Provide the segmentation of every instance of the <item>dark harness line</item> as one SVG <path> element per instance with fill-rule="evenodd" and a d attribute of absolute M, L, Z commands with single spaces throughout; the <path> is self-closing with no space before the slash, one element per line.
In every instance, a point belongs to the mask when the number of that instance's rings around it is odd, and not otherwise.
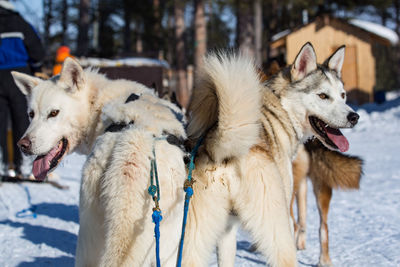
<path fill-rule="evenodd" d="M 181 149 L 182 151 L 186 152 L 185 146 L 184 145 L 185 141 L 181 136 L 180 138 L 173 134 L 172 134 L 165 131 L 162 134 L 166 136 L 166 140 L 169 144 L 174 145 Z M 113 123 L 106 128 L 104 132 L 118 132 L 122 131 L 135 123 L 134 122 L 133 120 L 128 123 L 120 122 Z M 183 125 L 183 114 L 181 114 L 168 107 L 172 113 L 173 113 L 177 120 L 179 120 Z M 127 99 L 125 103 L 127 103 L 132 102 L 140 98 L 139 97 L 139 96 L 135 94 L 131 94 Z"/>
<path fill-rule="evenodd" d="M 129 126 L 134 124 L 134 121 L 132 121 L 127 124 L 122 122 L 116 123 L 114 123 L 109 126 L 105 129 L 105 132 L 117 132 L 121 131 L 125 128 Z"/>
<path fill-rule="evenodd" d="M 164 134 L 166 136 L 166 140 L 169 144 L 174 145 L 181 149 L 182 151 L 186 152 L 186 150 L 184 144 L 185 140 L 182 138 L 177 137 L 176 135 L 168 133 L 169 132 L 163 132 L 163 136 Z M 122 131 L 135 123 L 132 121 L 127 124 L 122 122 L 112 124 L 105 129 L 105 132 L 118 132 Z"/>

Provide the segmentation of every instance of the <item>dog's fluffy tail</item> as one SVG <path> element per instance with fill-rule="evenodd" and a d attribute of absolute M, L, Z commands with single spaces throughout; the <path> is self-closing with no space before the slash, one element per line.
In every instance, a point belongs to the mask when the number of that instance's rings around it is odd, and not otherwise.
<path fill-rule="evenodd" d="M 362 167 L 363 161 L 359 158 L 355 156 L 351 156 L 327 149 L 318 141 L 315 140 L 306 144 L 306 148 L 310 155 L 310 164 L 309 177 L 314 180 L 320 180 L 319 182 L 326 183 L 331 189 L 359 189 L 360 181 L 362 174 Z"/>
<path fill-rule="evenodd" d="M 240 156 L 246 154 L 251 147 L 259 141 L 259 126 L 258 122 L 260 117 L 261 101 L 261 82 L 252 59 L 239 54 L 237 55 L 221 53 L 219 54 L 211 54 L 205 57 L 204 65 L 199 71 L 196 76 L 196 82 L 189 108 L 189 114 L 190 118 L 187 130 L 189 138 L 194 141 L 207 133 L 205 144 L 208 153 L 214 161 L 219 162 L 226 159 Z"/>

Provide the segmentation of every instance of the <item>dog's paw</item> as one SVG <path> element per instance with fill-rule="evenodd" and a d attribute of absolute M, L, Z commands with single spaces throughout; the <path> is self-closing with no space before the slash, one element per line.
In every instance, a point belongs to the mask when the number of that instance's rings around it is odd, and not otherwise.
<path fill-rule="evenodd" d="M 320 262 L 318 263 L 318 267 L 333 267 L 333 265 L 330 259 L 324 261 L 320 260 Z"/>
<path fill-rule="evenodd" d="M 306 248 L 306 231 L 301 229 L 298 232 L 296 241 L 296 245 L 298 250 L 305 250 Z"/>

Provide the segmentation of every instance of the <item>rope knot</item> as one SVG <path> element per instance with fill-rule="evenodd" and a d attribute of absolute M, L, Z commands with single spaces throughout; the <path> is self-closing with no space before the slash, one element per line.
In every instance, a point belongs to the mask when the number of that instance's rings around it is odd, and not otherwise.
<path fill-rule="evenodd" d="M 150 187 L 149 185 L 148 192 L 154 199 L 154 197 L 157 191 L 157 187 L 155 185 L 151 185 Z"/>
<path fill-rule="evenodd" d="M 161 221 L 163 217 L 162 218 L 161 212 L 158 208 L 158 211 L 157 209 L 153 209 L 152 219 L 155 224 L 159 224 Z"/>
<path fill-rule="evenodd" d="M 187 187 L 185 188 L 186 196 L 187 197 L 189 198 L 192 197 L 193 193 L 193 191 L 192 187 L 188 186 L 190 187 Z"/>

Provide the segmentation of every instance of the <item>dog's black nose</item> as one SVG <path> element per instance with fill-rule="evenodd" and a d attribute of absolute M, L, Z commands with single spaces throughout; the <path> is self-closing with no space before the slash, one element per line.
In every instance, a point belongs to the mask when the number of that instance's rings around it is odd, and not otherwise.
<path fill-rule="evenodd" d="M 352 125 L 353 126 L 357 124 L 359 117 L 359 115 L 358 114 L 354 112 L 350 112 L 347 117 L 348 120 Z"/>
<path fill-rule="evenodd" d="M 22 152 L 26 154 L 30 154 L 31 152 L 31 143 L 30 139 L 26 136 L 22 138 L 17 142 L 17 144 L 20 148 Z"/>

